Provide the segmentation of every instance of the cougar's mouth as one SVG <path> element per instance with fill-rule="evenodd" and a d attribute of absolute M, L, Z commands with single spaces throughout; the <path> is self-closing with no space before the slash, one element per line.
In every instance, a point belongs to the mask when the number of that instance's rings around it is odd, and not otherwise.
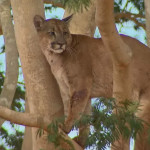
<path fill-rule="evenodd" d="M 65 51 L 66 47 L 66 44 L 51 44 L 51 50 L 55 53 L 63 53 L 61 52 Z"/>

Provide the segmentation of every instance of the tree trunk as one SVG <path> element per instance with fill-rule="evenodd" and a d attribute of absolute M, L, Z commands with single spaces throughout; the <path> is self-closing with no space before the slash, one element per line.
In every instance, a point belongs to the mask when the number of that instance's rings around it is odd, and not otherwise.
<path fill-rule="evenodd" d="M 34 127 L 41 127 L 47 131 L 48 122 L 51 123 L 53 119 L 55 119 L 58 117 L 63 117 L 63 106 L 58 87 L 56 81 L 53 76 L 51 72 L 50 67 L 40 49 L 38 36 L 33 24 L 33 17 L 38 14 L 39 15 L 44 16 L 44 9 L 42 1 L 38 0 L 31 0 L 33 1 L 28 0 L 24 1 L 15 0 L 11 1 L 14 18 L 15 29 L 15 33 L 19 54 L 21 61 L 24 77 L 26 87 L 26 91 L 30 114 L 25 114 L 13 112 L 8 109 L 1 107 L 1 109 L 4 113 L 1 112 L 2 115 L 5 114 L 4 116 L 0 116 L 14 122 Z M 56 149 L 53 144 L 47 142 L 47 134 L 42 135 L 42 137 L 36 137 L 37 133 L 37 128 L 32 128 L 31 131 L 32 135 L 27 131 L 24 145 L 29 144 L 33 147 L 28 147 L 28 149 L 33 150 L 37 150 L 42 149 L 47 150 L 52 149 Z M 63 149 L 69 150 L 70 148 L 66 142 L 62 140 L 61 145 Z M 73 141 L 71 141 L 74 147 L 79 150 L 84 150 L 80 146 Z M 32 136 L 32 143 L 29 142 L 30 138 L 27 138 L 27 136 Z M 12 119 L 14 115 L 17 116 L 18 114 L 18 118 Z M 64 139 L 70 140 L 64 133 L 62 134 L 67 137 Z M 44 117 L 44 122 L 42 121 Z M 25 147 L 22 148 L 25 149 Z"/>
<path fill-rule="evenodd" d="M 144 0 L 145 5 L 145 9 L 146 21 L 146 30 L 147 40 L 147 44 L 149 48 L 150 46 L 150 1 L 148 0 Z"/>
<path fill-rule="evenodd" d="M 27 95 L 29 107 L 29 111 L 34 114 L 40 114 L 44 116 L 48 116 L 50 118 L 59 117 L 63 115 L 63 107 L 59 91 L 55 80 L 50 70 L 50 68 L 43 55 L 38 44 L 37 45 L 38 41 L 37 34 L 34 28 L 33 21 L 33 17 L 37 14 L 44 16 L 44 11 L 43 4 L 41 0 L 31 0 L 33 1 L 28 0 L 24 1 L 16 0 L 12 0 L 11 3 L 14 17 L 15 29 L 16 40 L 23 71 Z M 53 145 L 47 143 L 47 140 L 45 134 L 43 137 L 36 139 L 37 128 L 32 128 L 32 146 L 31 150 L 46 149 L 44 150 L 54 149 Z"/>
<path fill-rule="evenodd" d="M 89 10 L 84 9 L 83 12 L 79 12 L 74 14 L 72 20 L 71 20 L 69 28 L 72 34 L 80 34 L 89 36 L 93 37 L 95 32 L 96 25 L 95 24 L 95 0 L 91 0 L 91 4 L 89 8 L 87 9 Z M 73 12 L 69 12 L 68 10 L 65 10 L 65 16 L 63 17 L 66 17 L 70 15 L 71 14 L 73 14 Z"/>

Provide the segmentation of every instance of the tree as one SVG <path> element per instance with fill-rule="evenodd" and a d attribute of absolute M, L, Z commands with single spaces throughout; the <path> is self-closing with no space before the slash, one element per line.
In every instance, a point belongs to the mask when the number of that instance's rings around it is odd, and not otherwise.
<path fill-rule="evenodd" d="M 56 82 L 53 77 L 51 73 L 48 65 L 40 51 L 38 45 L 36 44 L 38 40 L 36 36 L 36 32 L 34 32 L 34 28 L 31 24 L 33 17 L 35 14 L 39 14 L 43 16 L 43 7 L 41 1 L 32 1 L 20 2 L 16 0 L 11 2 L 13 12 L 14 16 L 15 26 L 15 32 L 17 43 L 17 45 L 21 59 L 24 74 L 27 92 L 27 101 L 29 105 L 29 112 L 34 114 L 32 116 L 31 113 L 28 117 L 33 119 L 33 121 L 38 118 L 39 119 L 30 125 L 32 126 L 41 127 L 42 124 L 43 126 L 43 121 L 46 121 L 46 123 L 50 122 L 52 119 L 51 117 L 47 117 L 50 119 L 41 118 L 41 116 L 45 116 L 45 114 L 48 116 L 53 116 L 54 118 L 57 116 L 61 116 L 63 111 L 63 106 L 61 102 L 61 99 Z M 42 142 L 42 138 L 41 138 L 36 141 L 35 138 L 36 133 L 36 129 L 32 129 L 32 148 L 27 148 L 30 149 L 34 149 L 43 148 L 47 149 L 51 147 L 51 143 L 50 145 L 44 144 L 45 142 L 45 138 Z M 93 32 L 93 27 L 91 28 L 92 30 L 87 34 L 92 36 Z M 36 146 L 35 142 L 38 142 L 37 147 Z M 53 100 L 55 101 L 49 101 L 49 99 Z M 34 91 L 30 89 L 35 89 L 35 91 Z M 56 112 L 60 112 L 57 115 Z M 30 133 L 28 131 L 28 137 Z M 13 116 L 13 112 L 11 115 Z M 39 114 L 39 116 L 37 115 L 35 114 Z M 77 146 L 76 143 L 75 146 Z M 42 93 L 40 92 L 43 91 Z M 51 104 L 56 104 L 54 105 Z M 25 124 L 28 125 L 30 124 Z"/>

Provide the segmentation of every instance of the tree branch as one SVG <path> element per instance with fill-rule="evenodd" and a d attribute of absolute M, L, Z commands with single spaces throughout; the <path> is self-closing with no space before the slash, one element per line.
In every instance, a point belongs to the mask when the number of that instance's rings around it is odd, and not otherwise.
<path fill-rule="evenodd" d="M 118 22 L 120 22 L 120 18 L 121 19 L 125 18 L 131 20 L 132 21 L 139 26 L 141 26 L 145 31 L 146 27 L 145 24 L 141 23 L 136 19 L 139 18 L 143 19 L 142 18 L 144 19 L 146 17 L 140 14 L 134 14 L 127 12 L 124 13 L 116 13 L 115 16 L 115 20 Z"/>
<path fill-rule="evenodd" d="M 96 17 L 96 22 L 98 26 L 103 40 L 105 47 L 111 51 L 115 62 L 120 63 L 123 65 L 128 65 L 130 62 L 132 54 L 130 49 L 123 41 L 120 37 L 116 29 L 114 18 L 114 14 L 113 12 L 114 4 L 113 6 L 114 1 L 112 0 L 97 0 L 96 9 L 96 14 L 95 19 Z M 121 48 L 124 47 L 124 49 Z M 119 46 L 122 45 L 121 47 Z"/>
<path fill-rule="evenodd" d="M 46 130 L 47 132 L 47 126 L 53 121 L 51 120 L 46 118 L 49 118 L 44 116 L 33 114 L 27 113 L 17 112 L 9 109 L 3 106 L 0 106 L 0 117 L 13 123 L 14 123 L 27 126 L 32 127 L 42 128 Z"/>
<path fill-rule="evenodd" d="M 18 78 L 18 67 L 19 69 L 18 60 L 18 53 L 15 39 L 14 30 L 11 18 L 10 9 L 10 1 L 8 0 L 2 0 L 0 3 L 0 13 L 1 21 L 3 32 L 4 37 L 5 41 L 5 48 L 6 66 L 6 74 L 5 78 L 4 85 L 2 92 L 0 96 L 0 105 L 4 106 L 9 107 L 11 106 L 16 89 Z M 0 119 L 0 126 L 3 122 L 2 119 L 1 121 Z"/>
<path fill-rule="evenodd" d="M 96 14 L 95 19 L 96 17 L 96 23 L 99 28 L 102 38 L 104 45 L 107 50 L 111 52 L 111 56 L 113 61 L 113 96 L 118 102 L 127 99 L 131 99 L 131 91 L 132 85 L 131 74 L 129 73 L 131 68 L 130 65 L 130 63 L 132 59 L 132 51 L 130 47 L 124 42 L 118 33 L 115 25 L 113 9 L 114 7 L 114 1 L 112 0 L 97 0 L 96 7 Z"/>
<path fill-rule="evenodd" d="M 48 130 L 48 125 L 53 122 L 52 121 L 49 116 L 44 116 L 39 114 L 23 113 L 14 111 L 2 106 L 0 106 L 0 117 L 4 119 L 12 122 L 13 123 L 14 123 L 27 126 L 30 127 L 35 127 L 44 129 L 46 132 L 50 132 Z M 65 136 L 64 137 L 65 139 L 70 141 L 74 146 L 75 149 L 79 150 L 83 150 L 80 146 L 69 137 L 60 129 L 59 130 L 60 134 Z M 67 149 L 65 144 L 65 148 L 66 150 L 70 150 L 70 146 L 68 145 Z M 63 139 L 61 142 L 62 143 L 64 143 Z"/>

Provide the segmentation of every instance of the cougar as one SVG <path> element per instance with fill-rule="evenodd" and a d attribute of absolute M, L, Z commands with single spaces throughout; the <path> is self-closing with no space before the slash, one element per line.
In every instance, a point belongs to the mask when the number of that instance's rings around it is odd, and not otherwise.
<path fill-rule="evenodd" d="M 51 68 L 51 70 L 58 84 L 63 102 L 64 108 L 64 113 L 66 117 L 65 123 L 66 129 L 65 127 L 66 133 L 70 131 L 73 125 L 76 120 L 80 119 L 82 114 L 89 114 L 91 111 L 91 106 L 90 99 L 96 97 L 112 97 L 113 78 L 112 77 L 113 67 L 111 58 L 111 54 L 104 47 L 103 42 L 101 38 L 94 38 L 83 35 L 77 35 L 69 33 L 69 23 L 72 16 L 70 16 L 61 20 L 55 19 L 50 19 L 46 20 L 37 14 L 34 18 L 34 24 L 38 34 L 40 42 L 41 49 L 47 60 Z M 133 55 L 133 59 L 131 63 L 131 73 L 133 77 L 133 99 L 141 102 L 142 106 L 142 110 L 139 115 L 142 117 L 144 116 L 145 120 L 148 119 L 146 115 L 150 108 L 150 99 L 149 101 L 150 93 L 150 49 L 146 46 L 135 39 L 124 35 L 120 35 L 124 42 L 132 49 Z"/>

